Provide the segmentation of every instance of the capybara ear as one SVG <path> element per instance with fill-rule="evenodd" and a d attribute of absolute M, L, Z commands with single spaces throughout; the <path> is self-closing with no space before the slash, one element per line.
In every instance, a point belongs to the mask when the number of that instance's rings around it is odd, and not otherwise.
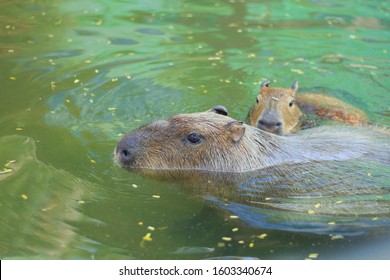
<path fill-rule="evenodd" d="M 260 88 L 265 87 L 269 87 L 270 81 L 266 80 L 268 81 L 263 81 L 265 82 L 261 83 Z"/>
<path fill-rule="evenodd" d="M 243 122 L 239 121 L 232 121 L 227 124 L 226 127 L 229 132 L 229 134 L 234 142 L 236 142 L 240 141 L 243 136 L 245 132 L 245 127 Z"/>
<path fill-rule="evenodd" d="M 228 116 L 228 111 L 225 107 L 221 105 L 216 105 L 218 106 L 215 106 L 208 111 L 212 112 L 226 116 Z"/>
<path fill-rule="evenodd" d="M 298 85 L 299 87 L 298 82 L 299 81 L 295 81 L 291 87 L 291 88 L 293 92 L 294 95 L 298 89 Z"/>

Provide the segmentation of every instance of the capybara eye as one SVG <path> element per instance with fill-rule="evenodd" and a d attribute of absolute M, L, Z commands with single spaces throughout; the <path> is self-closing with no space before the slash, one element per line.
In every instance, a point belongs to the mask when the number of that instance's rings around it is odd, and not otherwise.
<path fill-rule="evenodd" d="M 196 133 L 192 133 L 188 135 L 187 138 L 188 141 L 193 144 L 197 144 L 201 142 L 202 138 L 202 136 L 200 134 Z"/>
<path fill-rule="evenodd" d="M 289 106 L 292 107 L 294 103 L 293 101 L 290 101 Z"/>
<path fill-rule="evenodd" d="M 256 103 L 259 103 L 259 99 L 260 98 L 256 97 Z"/>

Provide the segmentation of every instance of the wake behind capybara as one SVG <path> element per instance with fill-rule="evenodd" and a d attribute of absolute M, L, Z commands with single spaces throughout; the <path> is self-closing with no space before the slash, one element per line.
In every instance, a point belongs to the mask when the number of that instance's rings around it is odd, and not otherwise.
<path fill-rule="evenodd" d="M 256 99 L 256 104 L 251 110 L 248 117 L 248 123 L 263 130 L 280 135 L 285 135 L 299 130 L 302 126 L 302 116 L 301 107 L 306 112 L 311 112 L 318 116 L 352 125 L 361 125 L 367 123 L 367 117 L 364 112 L 336 98 L 318 94 L 306 93 L 297 95 L 298 86 L 298 82 L 294 82 L 291 88 L 284 88 L 270 87 L 270 82 L 266 81 L 261 84 L 259 93 Z"/>

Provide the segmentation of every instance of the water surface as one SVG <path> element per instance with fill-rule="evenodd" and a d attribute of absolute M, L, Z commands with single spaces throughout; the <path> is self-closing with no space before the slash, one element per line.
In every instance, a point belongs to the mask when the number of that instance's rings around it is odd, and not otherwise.
<path fill-rule="evenodd" d="M 210 199 L 190 193 L 175 182 L 149 180 L 126 172 L 113 164 L 112 153 L 116 143 L 122 134 L 143 124 L 178 113 L 203 111 L 217 104 L 225 105 L 233 118 L 244 120 L 255 99 L 260 82 L 269 79 L 273 85 L 288 87 L 295 80 L 300 81 L 300 91 L 322 92 L 341 99 L 365 111 L 374 125 L 387 126 L 390 122 L 389 74 L 390 4 L 385 1 L 321 1 L 317 0 L 285 1 L 139 1 L 121 0 L 61 1 L 18 0 L 0 2 L 0 82 L 2 86 L 0 106 L 0 162 L 3 174 L 0 174 L 0 254 L 1 258 L 78 259 L 193 259 L 234 256 L 274 259 L 303 259 L 316 252 L 321 259 L 356 258 L 389 258 L 389 229 L 374 226 L 370 231 L 348 230 L 359 234 L 299 232 L 277 227 L 281 223 L 260 224 L 232 215 L 232 211 Z M 369 200 L 389 209 L 390 196 L 378 193 Z M 390 213 L 385 211 L 384 215 L 369 215 L 365 221 L 371 226 Z M 301 200 L 291 200 L 276 214 L 285 213 Z M 387 171 L 374 169 L 368 172 L 378 176 Z M 312 215 L 293 218 L 299 221 L 311 219 Z M 264 211 L 265 217 L 272 217 L 271 212 Z M 252 213 L 249 218 L 258 217 Z"/>

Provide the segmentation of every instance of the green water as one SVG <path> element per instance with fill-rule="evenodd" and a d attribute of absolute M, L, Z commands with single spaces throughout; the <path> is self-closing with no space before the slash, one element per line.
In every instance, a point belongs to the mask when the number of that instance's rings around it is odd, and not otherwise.
<path fill-rule="evenodd" d="M 225 105 L 233 118 L 244 120 L 254 102 L 260 82 L 269 79 L 274 85 L 286 87 L 298 80 L 302 91 L 320 91 L 339 98 L 365 111 L 374 125 L 389 126 L 390 120 L 389 74 L 390 6 L 388 1 L 327 1 L 323 0 L 259 1 L 232 0 L 228 1 L 133 1 L 129 0 L 59 1 L 17 0 L 0 2 L 0 172 L 0 258 L 79 259 L 191 259 L 234 256 L 270 259 L 303 259 L 316 252 L 320 259 L 355 258 L 389 258 L 389 230 L 380 229 L 354 237 L 320 235 L 279 230 L 275 227 L 260 228 L 231 217 L 229 211 L 201 197 L 191 195 L 173 182 L 158 182 L 125 172 L 113 164 L 112 152 L 120 135 L 143 124 L 178 113 L 203 111 L 217 104 Z M 389 196 L 382 197 L 385 209 L 389 209 Z"/>

